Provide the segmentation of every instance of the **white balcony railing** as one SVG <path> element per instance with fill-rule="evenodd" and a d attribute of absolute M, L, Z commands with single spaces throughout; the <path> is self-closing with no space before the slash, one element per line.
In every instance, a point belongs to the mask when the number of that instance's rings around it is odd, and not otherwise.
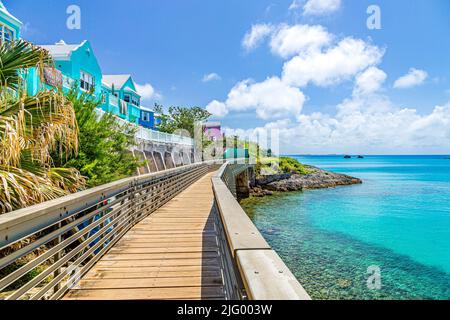
<path fill-rule="evenodd" d="M 118 107 L 119 105 L 119 99 L 115 96 L 111 94 L 110 96 L 109 94 L 109 104 L 113 106 Z"/>
<path fill-rule="evenodd" d="M 173 144 L 177 144 L 190 146 L 194 146 L 194 140 L 191 138 L 178 135 L 170 134 L 149 129 L 139 126 L 133 123 L 127 121 L 116 116 L 116 121 L 123 125 L 139 128 L 136 134 L 136 138 L 139 139 L 152 142 L 164 143 Z M 102 109 L 96 109 L 97 114 L 101 117 L 106 113 Z"/>

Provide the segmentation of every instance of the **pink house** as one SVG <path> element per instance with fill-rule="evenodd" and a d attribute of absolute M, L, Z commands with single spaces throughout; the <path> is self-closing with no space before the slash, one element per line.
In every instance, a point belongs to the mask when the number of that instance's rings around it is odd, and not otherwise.
<path fill-rule="evenodd" d="M 222 139 L 221 124 L 220 122 L 204 122 L 203 125 L 204 135 L 209 139 L 212 141 L 216 141 Z"/>

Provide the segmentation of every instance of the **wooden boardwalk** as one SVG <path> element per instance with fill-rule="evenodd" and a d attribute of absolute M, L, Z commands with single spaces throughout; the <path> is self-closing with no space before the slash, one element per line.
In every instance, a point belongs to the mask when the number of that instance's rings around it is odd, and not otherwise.
<path fill-rule="evenodd" d="M 215 222 L 215 213 L 212 209 L 214 198 L 211 182 L 212 172 L 199 180 L 174 199 L 130 230 L 95 266 L 80 282 L 79 287 L 70 291 L 65 298 L 72 300 L 143 300 L 161 300 L 168 299 L 172 300 L 187 299 L 224 299 L 222 274 L 219 261 L 218 244 Z"/>

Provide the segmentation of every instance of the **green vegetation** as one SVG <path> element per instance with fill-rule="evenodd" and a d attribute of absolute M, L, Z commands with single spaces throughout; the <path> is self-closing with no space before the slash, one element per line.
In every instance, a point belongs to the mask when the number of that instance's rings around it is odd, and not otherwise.
<path fill-rule="evenodd" d="M 85 180 L 77 170 L 69 167 L 56 167 L 50 154 L 72 156 L 78 153 L 78 128 L 72 103 L 65 98 L 63 94 L 55 91 L 41 91 L 34 97 L 27 96 L 26 87 L 23 78 L 29 68 L 36 68 L 37 72 L 42 74 L 44 68 L 53 64 L 52 60 L 48 52 L 25 41 L 18 41 L 11 43 L 3 43 L 0 47 L 0 198 L 0 214 L 8 212 L 66 195 L 79 190 L 85 186 Z"/>
<path fill-rule="evenodd" d="M 173 133 L 177 130 L 185 130 L 189 133 L 191 137 L 194 137 L 194 132 L 195 124 L 199 122 L 203 122 L 207 120 L 211 115 L 209 112 L 202 108 L 198 107 L 173 107 L 173 106 L 168 109 L 168 114 L 165 114 L 164 109 L 162 105 L 155 104 L 155 112 L 160 114 L 162 122 L 159 128 L 162 132 Z"/>
<path fill-rule="evenodd" d="M 61 163 L 61 157 L 55 157 L 55 162 L 58 162 L 65 167 L 76 168 L 87 178 L 87 187 L 93 187 L 98 186 L 124 178 L 132 176 L 136 171 L 138 167 L 142 165 L 133 155 L 130 151 L 132 146 L 136 144 L 134 137 L 137 129 L 133 126 L 124 125 L 117 122 L 114 115 L 107 113 L 100 118 L 95 110 L 100 103 L 90 95 L 86 94 L 79 96 L 78 91 L 75 87 L 67 96 L 68 100 L 73 104 L 79 128 L 79 137 L 80 145 L 78 154 L 71 157 L 63 158 Z"/>
<path fill-rule="evenodd" d="M 281 157 L 280 160 L 280 170 L 285 173 L 294 173 L 302 175 L 305 175 L 309 173 L 305 165 L 304 165 L 295 159 L 288 157 Z"/>
<path fill-rule="evenodd" d="M 259 160 L 256 167 L 256 172 L 259 176 L 263 170 L 267 174 L 288 173 L 292 173 L 301 175 L 305 175 L 309 173 L 307 167 L 295 159 L 288 157 L 272 158 L 266 157 Z"/>

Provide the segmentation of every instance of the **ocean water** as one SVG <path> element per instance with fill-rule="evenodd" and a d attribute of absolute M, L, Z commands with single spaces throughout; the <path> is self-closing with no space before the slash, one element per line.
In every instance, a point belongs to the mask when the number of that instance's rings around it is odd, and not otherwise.
<path fill-rule="evenodd" d="M 321 190 L 287 193 L 261 199 L 248 199 L 243 201 L 242 205 L 262 234 L 283 259 L 311 296 L 315 299 L 450 299 L 450 156 L 371 156 L 364 159 L 345 159 L 341 156 L 293 156 L 301 162 L 337 172 L 351 175 L 362 179 L 364 183 L 360 185 Z M 375 290 L 367 285 L 371 273 L 369 267 L 379 268 L 381 288 Z"/>

